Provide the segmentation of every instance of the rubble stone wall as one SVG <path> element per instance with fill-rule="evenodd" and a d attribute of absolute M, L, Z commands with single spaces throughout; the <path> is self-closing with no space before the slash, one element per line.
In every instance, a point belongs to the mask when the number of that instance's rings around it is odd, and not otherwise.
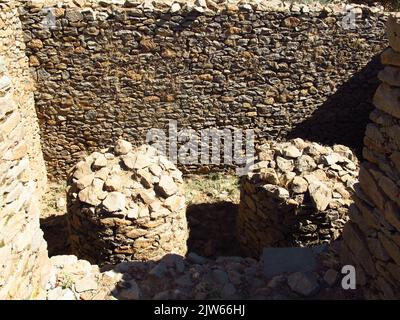
<path fill-rule="evenodd" d="M 236 127 L 241 129 L 254 128 L 258 142 L 289 137 L 300 137 L 329 144 L 338 143 L 361 149 L 363 133 L 371 106 L 372 95 L 378 84 L 376 76 L 381 64 L 374 57 L 388 47 L 384 33 L 385 13 L 366 8 L 358 10 L 355 29 L 348 29 L 341 24 L 344 17 L 343 8 L 296 6 L 268 7 L 266 2 L 242 4 L 206 0 L 193 5 L 163 1 L 144 4 L 139 1 L 105 1 L 91 4 L 87 1 L 74 1 L 83 7 L 66 4 L 50 6 L 24 4 L 21 15 L 29 59 L 37 84 L 35 98 L 43 139 L 43 147 L 50 177 L 63 178 L 71 167 L 82 158 L 82 152 L 91 152 L 112 144 L 120 137 L 138 144 L 143 143 L 149 128 L 167 129 L 169 119 L 178 120 L 178 129 L 189 128 L 195 129 Z"/>
<path fill-rule="evenodd" d="M 372 299 L 400 299 L 400 160 L 400 20 L 393 18 L 388 23 L 387 32 L 391 47 L 382 54 L 381 59 L 385 67 L 379 74 L 379 78 L 382 82 L 375 94 L 374 99 L 375 109 L 370 115 L 371 122 L 367 127 L 365 133 L 363 155 L 366 160 L 361 166 L 359 174 L 359 184 L 356 190 L 355 206 L 351 207 L 350 216 L 350 222 L 345 225 L 344 236 L 345 243 L 342 249 L 342 259 L 345 264 L 355 265 L 358 284 L 364 287 L 366 297 Z"/>
<path fill-rule="evenodd" d="M 0 0 L 0 299 L 38 299 L 45 298 L 45 287 L 50 266 L 47 250 L 47 245 L 43 238 L 43 233 L 39 225 L 39 212 L 36 189 L 37 182 L 41 183 L 35 170 L 40 167 L 40 162 L 34 162 L 31 166 L 30 157 L 39 154 L 40 149 L 32 153 L 32 132 L 28 125 L 34 119 L 30 117 L 32 98 L 25 83 L 26 70 L 22 69 L 25 63 L 23 57 L 23 43 L 19 41 L 13 42 L 16 30 L 8 23 L 14 23 L 15 8 L 12 3 L 6 3 Z"/>
<path fill-rule="evenodd" d="M 244 253 L 258 258 L 265 247 L 311 246 L 331 242 L 339 237 L 348 218 L 348 207 L 352 204 L 353 185 L 357 181 L 358 165 L 357 159 L 350 149 L 342 145 L 336 145 L 331 148 L 315 143 L 308 142 L 298 138 L 290 142 L 281 143 L 271 142 L 262 145 L 259 150 L 258 161 L 250 173 L 242 178 L 241 185 L 241 197 L 237 222 L 237 235 Z"/>
<path fill-rule="evenodd" d="M 45 165 L 41 148 L 38 120 L 34 104 L 34 94 L 33 96 L 34 83 L 30 73 L 28 59 L 25 54 L 26 49 L 24 39 L 24 35 L 18 13 L 18 1 L 0 0 L 0 53 L 8 70 L 14 89 L 14 100 L 18 107 L 25 132 L 25 139 L 33 176 L 31 177 L 36 181 L 39 194 L 45 189 L 47 178 Z"/>
<path fill-rule="evenodd" d="M 78 256 L 98 264 L 111 263 L 133 260 L 158 260 L 168 253 L 175 253 L 185 256 L 187 249 L 188 228 L 186 218 L 186 206 L 183 191 L 182 173 L 165 157 L 161 155 L 155 148 L 145 145 L 132 150 L 132 146 L 128 141 L 118 140 L 116 146 L 92 154 L 74 167 L 68 182 L 68 218 L 72 251 Z"/>

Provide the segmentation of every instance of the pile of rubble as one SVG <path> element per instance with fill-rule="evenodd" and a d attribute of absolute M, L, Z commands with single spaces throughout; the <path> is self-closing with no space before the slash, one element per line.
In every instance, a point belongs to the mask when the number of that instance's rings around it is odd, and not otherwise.
<path fill-rule="evenodd" d="M 353 290 L 344 290 L 341 286 L 341 272 L 336 253 L 327 247 L 316 250 L 305 248 L 277 248 L 271 251 L 265 250 L 261 260 L 234 256 L 208 259 L 191 252 L 185 257 L 173 254 L 168 254 L 158 261 L 136 261 L 122 262 L 116 265 L 106 265 L 101 270 L 96 266 L 91 266 L 87 261 L 79 260 L 74 256 L 58 256 L 51 258 L 53 266 L 50 280 L 48 284 L 47 299 L 54 300 L 126 300 L 149 299 L 161 300 L 170 299 L 306 299 L 347 299 L 358 298 L 358 292 Z"/>
<path fill-rule="evenodd" d="M 145 145 L 133 150 L 130 143 L 120 139 L 114 148 L 105 149 L 100 152 L 95 152 L 74 167 L 68 181 L 67 201 L 68 211 L 67 219 L 69 224 L 71 245 L 72 252 L 78 256 L 98 264 L 108 262 L 112 263 L 134 259 L 141 260 L 157 259 L 171 252 L 185 255 L 187 248 L 186 243 L 188 234 L 185 199 L 182 189 L 183 182 L 181 172 L 165 157 L 158 152 L 155 148 Z"/>
<path fill-rule="evenodd" d="M 259 148 L 259 160 L 249 174 L 242 178 L 241 187 L 241 198 L 237 223 L 238 237 L 246 254 L 257 257 L 264 247 L 299 246 L 318 244 L 331 241 L 339 237 L 344 224 L 348 219 L 347 213 L 349 206 L 352 202 L 353 184 L 357 181 L 358 164 L 355 156 L 349 148 L 341 145 L 336 145 L 331 148 L 299 139 L 295 139 L 291 142 L 278 143 L 270 141 Z"/>

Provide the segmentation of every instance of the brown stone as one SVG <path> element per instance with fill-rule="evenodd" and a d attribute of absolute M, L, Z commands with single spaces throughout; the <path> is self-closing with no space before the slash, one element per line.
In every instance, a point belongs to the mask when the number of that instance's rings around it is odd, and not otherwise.
<path fill-rule="evenodd" d="M 400 26 L 399 19 L 393 16 L 389 16 L 386 27 L 386 34 L 389 41 L 389 44 L 392 49 L 397 52 L 400 53 Z"/>
<path fill-rule="evenodd" d="M 400 53 L 395 52 L 392 48 L 388 48 L 388 49 L 384 51 L 381 55 L 381 60 L 382 64 L 387 65 L 391 65 L 395 66 L 400 67 Z"/>
<path fill-rule="evenodd" d="M 397 265 L 400 265 L 400 250 L 398 246 L 381 233 L 379 233 L 378 236 L 379 240 L 383 246 L 390 257 L 394 260 Z"/>
<path fill-rule="evenodd" d="M 389 114 L 398 119 L 400 119 L 400 88 L 392 87 L 385 83 L 382 83 L 378 88 L 374 96 L 373 101 L 374 105 L 379 109 Z"/>

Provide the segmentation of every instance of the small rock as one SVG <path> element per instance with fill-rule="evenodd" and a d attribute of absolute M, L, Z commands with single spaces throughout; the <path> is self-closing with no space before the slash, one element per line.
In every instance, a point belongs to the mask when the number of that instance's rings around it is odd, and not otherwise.
<path fill-rule="evenodd" d="M 334 153 L 327 155 L 323 155 L 321 158 L 321 162 L 326 165 L 331 166 L 335 164 L 340 160 L 341 156 L 336 153 Z"/>
<path fill-rule="evenodd" d="M 228 299 L 233 295 L 236 293 L 236 289 L 234 285 L 233 284 L 228 282 L 228 283 L 225 284 L 221 291 L 221 295 L 222 299 Z"/>
<path fill-rule="evenodd" d="M 66 202 L 65 198 L 59 198 L 58 200 L 57 198 L 56 206 L 58 210 L 64 210 L 66 206 Z"/>
<path fill-rule="evenodd" d="M 93 168 L 97 170 L 107 166 L 107 160 L 103 154 L 100 154 L 96 159 L 93 164 Z"/>
<path fill-rule="evenodd" d="M 170 10 L 170 12 L 173 13 L 175 13 L 181 10 L 181 7 L 179 3 L 175 2 L 171 5 Z"/>
<path fill-rule="evenodd" d="M 177 285 L 185 287 L 189 287 L 193 285 L 193 280 L 192 282 L 190 274 L 185 274 L 175 280 L 175 282 Z"/>
<path fill-rule="evenodd" d="M 125 195 L 119 192 L 110 192 L 103 201 L 103 204 L 106 209 L 110 212 L 121 211 L 125 208 L 126 200 Z"/>
<path fill-rule="evenodd" d="M 292 180 L 292 188 L 293 192 L 298 193 L 304 193 L 306 192 L 308 188 L 308 184 L 306 180 L 304 178 L 297 176 Z"/>
<path fill-rule="evenodd" d="M 205 263 L 206 263 L 206 259 L 193 252 L 190 252 L 187 257 L 189 258 L 187 259 L 193 262 L 193 263 L 201 265 Z"/>
<path fill-rule="evenodd" d="M 116 144 L 114 150 L 117 155 L 124 155 L 129 153 L 132 149 L 132 144 L 127 141 L 120 139 L 116 142 Z"/>
<path fill-rule="evenodd" d="M 288 160 L 282 157 L 278 156 L 276 159 L 277 165 L 280 170 L 284 172 L 288 172 L 293 170 L 294 169 L 294 165 L 292 160 Z"/>
<path fill-rule="evenodd" d="M 165 274 L 167 271 L 167 264 L 163 262 L 159 262 L 155 267 L 150 270 L 149 275 L 153 276 L 157 278 L 162 278 Z"/>
<path fill-rule="evenodd" d="M 229 281 L 229 277 L 227 273 L 225 271 L 218 269 L 216 269 L 212 271 L 212 277 L 214 281 L 221 285 L 226 283 Z"/>
<path fill-rule="evenodd" d="M 97 290 L 98 286 L 97 282 L 91 277 L 87 276 L 75 282 L 75 288 L 76 292 L 80 293 L 85 291 L 92 290 Z"/>
<path fill-rule="evenodd" d="M 301 151 L 293 145 L 289 145 L 289 146 L 283 149 L 283 155 L 286 157 L 293 158 L 297 158 L 301 156 Z"/>
<path fill-rule="evenodd" d="M 292 290 L 296 293 L 301 295 L 305 297 L 308 297 L 313 295 L 317 293 L 320 287 L 317 280 L 316 276 L 312 273 L 297 272 L 290 275 L 289 274 L 288 280 L 288 284 L 291 289 Z"/>
<path fill-rule="evenodd" d="M 138 300 L 140 297 L 140 290 L 138 285 L 134 279 L 131 279 L 131 280 L 123 282 L 123 288 L 119 290 L 118 295 L 120 298 L 128 300 Z"/>
<path fill-rule="evenodd" d="M 332 269 L 328 269 L 325 273 L 323 278 L 326 283 L 330 286 L 332 286 L 336 284 L 338 280 L 339 273 L 336 270 Z"/>
<path fill-rule="evenodd" d="M 172 178 L 169 176 L 164 175 L 162 176 L 161 177 L 158 186 L 163 195 L 168 197 L 174 194 L 178 191 L 178 187 L 177 186 L 174 182 Z"/>
<path fill-rule="evenodd" d="M 310 172 L 316 168 L 317 166 L 313 158 L 308 155 L 301 155 L 297 160 L 295 166 L 296 170 L 302 173 L 303 172 Z"/>
<path fill-rule="evenodd" d="M 105 189 L 109 191 L 120 191 L 122 188 L 122 180 L 120 176 L 115 174 L 116 175 L 110 175 L 112 176 L 108 177 L 104 185 Z"/>
<path fill-rule="evenodd" d="M 313 182 L 308 187 L 309 193 L 312 201 L 316 209 L 320 211 L 324 211 L 332 200 L 332 190 L 328 188 L 325 184 L 321 182 L 317 183 Z"/>

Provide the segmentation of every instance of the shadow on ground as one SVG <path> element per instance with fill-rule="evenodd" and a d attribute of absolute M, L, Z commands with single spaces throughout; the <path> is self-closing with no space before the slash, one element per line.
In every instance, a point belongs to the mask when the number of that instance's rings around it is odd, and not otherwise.
<path fill-rule="evenodd" d="M 50 257 L 57 255 L 68 255 L 72 253 L 69 247 L 68 240 L 68 233 L 67 226 L 66 215 L 55 215 L 40 219 L 40 224 L 41 228 L 44 233 L 44 239 L 46 240 L 48 248 L 48 252 Z"/>
<path fill-rule="evenodd" d="M 187 217 L 189 229 L 188 252 L 195 252 L 205 257 L 214 258 L 220 256 L 238 256 L 240 253 L 238 242 L 236 238 L 236 219 L 238 208 L 237 204 L 225 201 L 220 201 L 222 202 L 195 204 L 188 206 L 187 211 Z"/>

